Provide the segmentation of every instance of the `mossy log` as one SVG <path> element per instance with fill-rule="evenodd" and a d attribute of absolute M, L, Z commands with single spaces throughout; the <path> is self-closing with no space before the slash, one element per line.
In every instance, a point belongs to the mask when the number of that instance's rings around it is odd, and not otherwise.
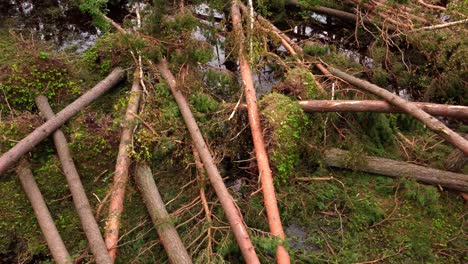
<path fill-rule="evenodd" d="M 366 112 L 389 113 L 403 113 L 404 111 L 384 101 L 370 100 L 310 100 L 306 101 L 299 101 L 301 108 L 306 112 Z M 408 104 L 412 105 L 434 116 L 441 116 L 461 119 L 464 120 L 468 120 L 468 106 L 450 105 L 438 104 L 422 102 L 408 102 Z"/>
<path fill-rule="evenodd" d="M 62 110 L 53 118 L 49 120 L 39 127 L 37 128 L 30 134 L 20 141 L 12 148 L 0 157 L 0 175 L 4 173 L 11 166 L 21 158 L 21 157 L 32 149 L 44 139 L 50 135 L 77 113 L 107 91 L 124 78 L 125 71 L 120 68 L 116 68 L 103 80 L 91 89 Z"/>
<path fill-rule="evenodd" d="M 238 42 L 238 58 L 240 71 L 244 87 L 245 99 L 247 104 L 248 116 L 257 163 L 264 201 L 265 208 L 271 233 L 284 241 L 285 235 L 282 225 L 276 198 L 273 181 L 273 177 L 264 141 L 257 101 L 256 91 L 253 82 L 251 69 L 243 47 L 244 35 L 242 27 L 242 22 L 240 10 L 236 0 L 231 0 L 231 15 L 233 30 Z M 290 263 L 290 257 L 284 246 L 278 245 L 276 253 L 277 262 L 281 264 L 286 263 Z"/>
<path fill-rule="evenodd" d="M 432 130 L 448 142 L 459 149 L 468 156 L 468 141 L 458 134 L 446 126 L 441 122 L 432 116 L 398 96 L 378 86 L 364 80 L 359 79 L 353 76 L 332 67 L 329 67 L 329 71 L 334 75 L 351 84 L 378 96 L 382 98 L 391 104 L 417 119 L 426 125 L 430 129 Z"/>
<path fill-rule="evenodd" d="M 115 260 L 117 252 L 117 244 L 119 237 L 119 228 L 121 215 L 124 209 L 124 203 L 126 187 L 129 177 L 129 169 L 131 162 L 129 151 L 130 151 L 129 147 L 132 143 L 133 132 L 135 127 L 135 116 L 138 112 L 139 105 L 142 91 L 141 91 L 139 75 L 139 70 L 136 70 L 134 74 L 133 82 L 128 101 L 128 103 L 123 124 L 115 168 L 109 206 L 109 210 L 105 232 L 105 242 L 111 258 Z"/>
<path fill-rule="evenodd" d="M 141 193 L 153 223 L 158 233 L 161 242 L 168 256 L 170 263 L 179 264 L 191 264 L 192 261 L 177 232 L 172 223 L 156 185 L 150 167 L 145 163 L 136 164 L 135 173 L 135 181 Z"/>
<path fill-rule="evenodd" d="M 65 263 L 72 263 L 72 260 L 59 233 L 36 182 L 32 173 L 29 167 L 29 163 L 23 158 L 19 163 L 16 169 L 17 174 L 25 192 L 31 204 L 47 244 L 55 262 L 60 264 Z"/>
<path fill-rule="evenodd" d="M 158 65 L 158 68 L 162 76 L 167 82 L 179 108 L 181 114 L 189 131 L 191 137 L 199 153 L 211 184 L 221 204 L 246 263 L 260 263 L 240 212 L 233 198 L 228 191 L 216 166 L 214 160 L 194 118 L 187 101 L 181 91 L 177 87 L 177 83 L 173 75 L 168 68 L 167 62 L 164 58 Z"/>
<path fill-rule="evenodd" d="M 53 133 L 53 138 L 62 167 L 65 176 L 79 217 L 84 231 L 97 264 L 109 264 L 113 263 L 109 255 L 99 228 L 94 216 L 79 175 L 72 158 L 64 133 L 59 129 Z M 36 98 L 36 103 L 43 116 L 48 120 L 54 119 L 55 115 L 49 104 L 47 98 L 42 95 Z"/>
<path fill-rule="evenodd" d="M 396 178 L 403 177 L 412 178 L 420 182 L 428 184 L 437 185 L 447 188 L 464 192 L 468 192 L 468 175 L 461 174 L 434 169 L 405 162 L 370 156 L 366 156 L 356 157 L 361 161 L 356 164 L 349 161 L 353 154 L 349 151 L 334 148 L 325 151 L 323 158 L 326 165 L 328 166 L 362 171 Z"/>

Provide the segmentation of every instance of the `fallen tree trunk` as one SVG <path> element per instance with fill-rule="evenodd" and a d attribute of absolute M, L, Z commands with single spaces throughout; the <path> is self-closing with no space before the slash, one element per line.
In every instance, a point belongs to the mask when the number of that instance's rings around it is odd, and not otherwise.
<path fill-rule="evenodd" d="M 72 260 L 55 225 L 51 215 L 29 167 L 29 163 L 23 158 L 19 163 L 16 169 L 17 174 L 25 192 L 32 206 L 38 222 L 46 241 L 50 251 L 56 263 L 72 263 Z"/>
<path fill-rule="evenodd" d="M 264 199 L 265 208 L 271 233 L 284 241 L 285 237 L 281 221 L 274 188 L 272 172 L 270 166 L 268 157 L 263 137 L 259 112 L 257 104 L 257 98 L 255 88 L 253 83 L 251 69 L 247 58 L 245 57 L 243 45 L 244 35 L 242 27 L 242 22 L 239 8 L 236 0 L 231 0 L 231 16 L 234 33 L 239 40 L 238 56 L 240 71 L 244 86 L 244 90 L 248 112 L 248 116 L 255 152 Z M 290 263 L 290 257 L 283 245 L 278 245 L 276 255 L 278 263 Z"/>
<path fill-rule="evenodd" d="M 160 238 L 160 240 L 169 258 L 169 262 L 175 264 L 191 264 L 192 261 L 177 232 L 172 223 L 154 180 L 150 167 L 144 163 L 136 164 L 135 173 L 135 181 L 142 195 L 151 218 Z"/>
<path fill-rule="evenodd" d="M 125 70 L 116 67 L 109 75 L 90 90 L 77 99 L 57 114 L 54 118 L 49 120 L 35 130 L 19 142 L 12 148 L 0 157 L 0 175 L 4 173 L 6 169 L 13 165 L 22 156 L 55 131 L 74 115 L 82 109 L 87 106 L 97 98 L 123 79 Z"/>
<path fill-rule="evenodd" d="M 174 97 L 194 143 L 198 151 L 211 183 L 222 206 L 246 263 L 260 263 L 248 233 L 241 214 L 234 200 L 228 191 L 217 168 L 195 120 L 187 102 L 181 91 L 177 89 L 177 84 L 175 78 L 169 70 L 167 65 L 167 61 L 164 59 L 158 64 L 158 68 L 162 76 L 167 82 Z"/>
<path fill-rule="evenodd" d="M 362 19 L 356 15 L 355 14 L 339 10 L 321 6 L 312 6 L 308 8 L 308 9 L 317 13 L 333 16 L 338 18 L 344 20 L 352 22 L 357 22 Z M 287 4 L 294 6 L 299 6 L 299 1 L 297 0 L 287 0 Z M 365 23 L 369 25 L 373 25 L 372 21 L 369 19 L 364 17 L 362 20 Z"/>
<path fill-rule="evenodd" d="M 390 113 L 402 113 L 404 111 L 384 101 L 368 100 L 310 100 L 306 101 L 299 101 L 301 108 L 306 112 L 367 112 Z M 468 120 L 468 106 L 449 105 L 420 102 L 408 102 L 408 104 L 412 105 L 434 116 L 441 116 Z"/>
<path fill-rule="evenodd" d="M 84 231 L 88 240 L 92 252 L 95 258 L 97 264 L 111 264 L 112 261 L 109 255 L 102 236 L 100 232 L 99 227 L 95 219 L 84 189 L 70 152 L 68 146 L 64 133 L 59 129 L 53 133 L 54 141 L 62 166 L 74 203 Z M 41 95 L 36 98 L 36 103 L 43 116 L 48 120 L 52 120 L 55 116 L 45 96 Z"/>
<path fill-rule="evenodd" d="M 325 151 L 324 161 L 327 166 L 343 168 L 367 172 L 396 178 L 403 177 L 412 178 L 420 182 L 428 184 L 436 185 L 464 192 L 468 192 L 468 175 L 454 173 L 425 167 L 412 164 L 405 162 L 382 158 L 367 156 L 359 157 L 359 159 L 364 161 L 362 165 L 349 164 L 349 157 L 353 154 L 348 151 L 333 148 Z"/>
<path fill-rule="evenodd" d="M 321 113 L 332 112 L 363 112 L 386 113 L 405 113 L 403 111 L 385 101 L 369 100 L 304 100 L 298 102 L 300 106 L 305 112 L 310 113 L 323 112 Z M 407 102 L 423 110 L 429 114 L 436 116 L 440 116 L 464 120 L 468 121 L 468 106 L 449 105 L 420 102 Z M 240 104 L 239 109 L 247 110 L 247 104 Z M 228 106 L 232 106 L 229 103 Z M 233 103 L 232 107 L 234 107 Z"/>
<path fill-rule="evenodd" d="M 395 106 L 424 123 L 427 127 L 435 132 L 447 141 L 462 151 L 466 155 L 468 155 L 468 141 L 456 133 L 432 116 L 415 106 L 409 103 L 400 97 L 378 86 L 350 75 L 335 68 L 329 66 L 329 71 L 336 76 L 351 84 L 374 94 L 384 99 Z"/>
<path fill-rule="evenodd" d="M 131 89 L 122 130 L 118 153 L 115 168 L 109 206 L 109 210 L 105 232 L 105 242 L 110 255 L 113 261 L 115 260 L 117 252 L 117 244 L 119 236 L 119 232 L 120 218 L 123 211 L 126 186 L 129 178 L 129 169 L 131 162 L 129 152 L 129 147 L 132 143 L 133 132 L 135 125 L 135 116 L 138 112 L 139 105 L 141 94 L 140 80 L 138 76 L 139 70 L 136 70 L 134 74 L 133 84 Z"/>

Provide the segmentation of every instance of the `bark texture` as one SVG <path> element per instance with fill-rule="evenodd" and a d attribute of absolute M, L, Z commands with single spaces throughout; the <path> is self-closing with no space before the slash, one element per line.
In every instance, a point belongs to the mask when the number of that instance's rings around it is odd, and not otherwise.
<path fill-rule="evenodd" d="M 163 77 L 167 82 L 176 101 L 182 116 L 185 122 L 195 146 L 198 151 L 211 183 L 222 206 L 246 263 L 260 263 L 248 233 L 241 214 L 234 200 L 228 191 L 217 168 L 195 120 L 187 102 L 181 91 L 177 89 L 177 84 L 175 79 L 171 72 L 169 71 L 166 60 L 162 60 L 158 65 L 158 69 Z"/>
<path fill-rule="evenodd" d="M 135 181 L 142 195 L 151 218 L 160 238 L 160 240 L 169 258 L 170 263 L 177 264 L 191 264 L 192 261 L 177 232 L 172 223 L 154 180 L 150 167 L 146 163 L 136 164 L 135 173 Z"/>
<path fill-rule="evenodd" d="M 405 162 L 388 159 L 369 156 L 359 157 L 360 160 L 365 161 L 361 164 L 349 164 L 349 157 L 353 154 L 348 151 L 337 149 L 330 149 L 325 151 L 324 160 L 326 165 L 334 167 L 357 170 L 381 175 L 398 178 L 399 177 L 403 177 L 412 178 L 420 182 L 428 184 L 436 185 L 464 192 L 468 192 L 468 175 L 460 174 L 434 169 Z"/>
<path fill-rule="evenodd" d="M 55 262 L 60 264 L 65 263 L 72 263 L 72 260 L 55 225 L 51 215 L 29 167 L 29 163 L 23 158 L 19 163 L 16 169 L 17 174 L 25 192 L 32 206 L 38 222 Z"/>
<path fill-rule="evenodd" d="M 84 231 L 86 235 L 91 250 L 95 258 L 97 264 L 110 264 L 112 261 L 109 255 L 102 236 L 100 232 L 99 227 L 95 219 L 79 175 L 72 158 L 64 133 L 59 129 L 53 133 L 53 137 L 57 152 L 61 162 L 63 171 L 65 175 L 74 203 Z M 41 95 L 36 98 L 36 103 L 43 116 L 48 120 L 52 120 L 55 116 L 45 96 Z"/>
<path fill-rule="evenodd" d="M 402 113 L 403 111 L 387 102 L 374 100 L 310 100 L 306 101 L 299 101 L 301 108 L 306 112 L 367 112 L 390 113 Z M 412 105 L 434 116 L 441 116 L 455 118 L 464 120 L 468 120 L 468 106 L 449 105 L 420 102 L 408 102 L 408 104 Z"/>
<path fill-rule="evenodd" d="M 105 236 L 106 245 L 112 260 L 115 260 L 117 252 L 117 245 L 119 234 L 120 218 L 124 208 L 124 202 L 126 186 L 129 178 L 129 169 L 131 162 L 129 154 L 129 147 L 132 142 L 133 132 L 135 125 L 135 116 L 138 112 L 141 93 L 140 81 L 138 77 L 139 70 L 136 70 L 134 77 L 129 99 L 126 111 L 125 118 L 123 125 L 115 169 L 109 206 L 109 210 L 106 227 Z"/>
<path fill-rule="evenodd" d="M 450 143 L 462 151 L 466 155 L 468 155 L 468 141 L 458 134 L 453 131 L 438 120 L 432 116 L 398 96 L 378 86 L 350 75 L 332 67 L 328 67 L 331 73 L 349 83 L 362 89 L 372 93 L 382 98 L 403 111 L 419 120 L 436 133 Z"/>
<path fill-rule="evenodd" d="M 22 156 L 55 131 L 74 115 L 82 109 L 87 106 L 97 98 L 123 79 L 124 75 L 124 70 L 120 68 L 115 68 L 109 75 L 90 90 L 84 94 L 57 114 L 54 118 L 49 120 L 35 130 L 19 142 L 12 148 L 0 157 L 0 176 Z"/>
<path fill-rule="evenodd" d="M 268 157 L 264 141 L 257 102 L 256 92 L 253 83 L 251 70 L 243 48 L 244 33 L 243 32 L 240 11 L 236 0 L 232 0 L 231 5 L 231 16 L 234 33 L 239 40 L 238 56 L 240 71 L 244 86 L 244 90 L 248 112 L 248 116 L 255 152 L 264 199 L 265 208 L 271 233 L 284 241 L 285 236 L 281 221 L 274 188 L 272 172 L 270 166 Z M 290 257 L 284 246 L 278 245 L 276 255 L 278 263 L 290 263 Z"/>

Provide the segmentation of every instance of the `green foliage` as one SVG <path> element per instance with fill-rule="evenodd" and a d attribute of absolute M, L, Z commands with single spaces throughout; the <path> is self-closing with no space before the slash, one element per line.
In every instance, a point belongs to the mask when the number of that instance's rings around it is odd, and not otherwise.
<path fill-rule="evenodd" d="M 67 69 L 61 65 L 51 62 L 45 62 L 43 63 L 34 63 L 26 68 L 15 64 L 5 69 L 5 73 L 0 80 L 0 88 L 1 92 L 0 97 L 0 110 L 4 112 L 8 112 L 10 107 L 19 111 L 31 111 L 35 106 L 34 98 L 41 94 L 51 99 L 61 95 L 69 94 L 76 95 L 80 90 L 77 84 L 69 78 Z"/>
<path fill-rule="evenodd" d="M 176 63 L 180 65 L 187 63 L 190 63 L 195 65 L 199 64 L 204 64 L 210 61 L 213 56 L 213 51 L 211 47 L 208 43 L 200 41 L 192 40 L 187 46 L 191 48 L 184 49 L 180 54 L 175 52 L 171 54 L 171 58 L 170 63 Z"/>
<path fill-rule="evenodd" d="M 193 105 L 197 112 L 206 113 L 211 112 L 217 109 L 218 105 L 218 102 L 211 97 L 205 94 L 199 93 L 190 97 L 189 102 L 190 100 L 191 105 Z"/>
<path fill-rule="evenodd" d="M 276 171 L 275 182 L 278 185 L 286 183 L 289 179 L 300 162 L 302 149 L 299 142 L 303 139 L 304 134 L 307 130 L 308 122 L 308 118 L 298 104 L 293 101 L 289 98 L 280 94 L 272 93 L 264 97 L 260 103 L 262 118 L 266 120 L 265 125 L 270 131 L 270 137 L 272 141 L 268 147 L 270 153 L 271 162 Z"/>
<path fill-rule="evenodd" d="M 372 113 L 358 113 L 355 115 L 358 124 L 360 125 L 361 129 L 377 149 L 383 150 L 394 143 L 394 135 L 397 130 L 397 120 L 395 116 L 391 115 Z"/>
<path fill-rule="evenodd" d="M 383 88 L 386 88 L 388 85 L 389 84 L 388 79 L 388 73 L 384 70 L 380 68 L 376 67 L 372 70 L 372 77 L 371 82 L 374 84 Z"/>
<path fill-rule="evenodd" d="M 235 96 L 237 91 L 239 90 L 239 86 L 235 77 L 231 72 L 227 71 L 223 71 L 212 69 L 208 69 L 205 74 L 204 80 L 206 84 L 210 89 L 214 93 L 219 97 L 226 98 L 225 100 L 228 100 L 232 98 L 235 100 L 234 96 Z"/>
<path fill-rule="evenodd" d="M 93 18 L 93 23 L 94 21 L 95 26 L 99 28 L 105 32 L 109 31 L 110 27 L 109 23 L 105 20 L 103 15 L 107 14 L 108 10 L 107 9 L 107 4 L 108 0 L 83 0 L 80 5 L 80 9 L 82 12 L 90 14 Z"/>
<path fill-rule="evenodd" d="M 417 183 L 414 179 L 404 179 L 403 182 L 404 193 L 406 198 L 417 202 L 418 205 L 423 209 L 433 215 L 438 215 L 441 209 L 439 203 L 440 195 L 437 189 L 433 186 L 428 186 Z"/>
<path fill-rule="evenodd" d="M 186 13 L 186 14 L 177 15 L 173 20 L 169 20 L 165 21 L 164 25 L 166 30 L 165 33 L 168 34 L 181 34 L 187 32 L 192 32 L 199 24 L 198 20 L 190 13 Z"/>
<path fill-rule="evenodd" d="M 110 69 L 118 65 L 125 67 L 135 64 L 131 56 L 129 51 L 133 51 L 136 55 L 137 50 L 140 50 L 144 54 L 157 48 L 156 46 L 150 49 L 148 44 L 142 39 L 133 35 L 107 34 L 97 40 L 96 44 L 85 51 L 82 56 L 82 62 L 86 68 L 94 72 L 98 72 L 102 77 L 109 73 Z"/>
<path fill-rule="evenodd" d="M 306 44 L 303 48 L 303 52 L 306 54 L 313 56 L 318 56 L 323 55 L 329 52 L 330 50 L 331 49 L 327 46 L 325 46 L 318 44 Z"/>

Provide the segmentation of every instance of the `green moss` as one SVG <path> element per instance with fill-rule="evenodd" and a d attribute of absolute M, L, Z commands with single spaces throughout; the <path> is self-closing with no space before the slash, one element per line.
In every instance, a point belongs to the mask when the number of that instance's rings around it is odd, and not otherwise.
<path fill-rule="evenodd" d="M 264 97 L 260 103 L 261 113 L 265 122 L 263 123 L 270 131 L 271 144 L 267 147 L 269 148 L 271 162 L 276 172 L 275 183 L 279 185 L 287 182 L 294 170 L 298 166 L 301 156 L 301 149 L 300 140 L 303 140 L 303 136 L 307 129 L 308 119 L 298 104 L 294 102 L 289 98 L 283 95 L 273 93 Z"/>
<path fill-rule="evenodd" d="M 324 46 L 317 44 L 306 44 L 303 48 L 303 52 L 306 54 L 313 56 L 318 56 L 323 55 L 330 51 L 329 47 L 328 46 Z"/>

